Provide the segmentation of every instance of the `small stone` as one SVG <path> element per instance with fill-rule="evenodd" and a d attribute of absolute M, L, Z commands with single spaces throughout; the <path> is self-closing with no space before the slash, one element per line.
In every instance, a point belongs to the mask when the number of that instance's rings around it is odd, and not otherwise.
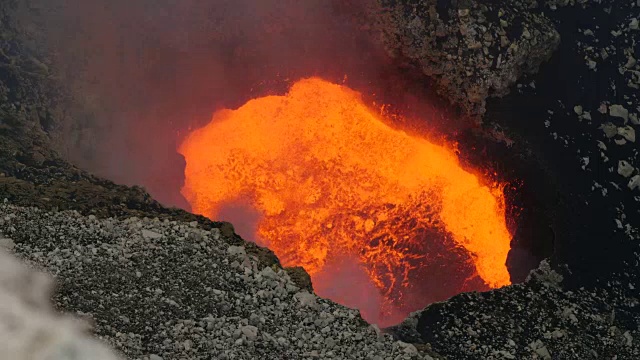
<path fill-rule="evenodd" d="M 625 67 L 627 69 L 632 69 L 637 64 L 637 60 L 632 56 L 629 56 L 627 60 L 627 64 L 626 62 Z"/>
<path fill-rule="evenodd" d="M 609 106 L 609 115 L 615 117 L 623 118 L 626 124 L 627 120 L 628 122 L 629 115 L 629 111 L 621 105 L 616 104 Z"/>
<path fill-rule="evenodd" d="M 157 239 L 162 238 L 163 235 L 153 231 L 145 229 L 143 229 L 142 232 L 142 236 L 147 239 Z"/>
<path fill-rule="evenodd" d="M 227 250 L 228 254 L 233 255 L 246 255 L 246 251 L 244 247 L 242 246 L 235 246 L 231 245 L 233 246 L 229 246 Z"/>
<path fill-rule="evenodd" d="M 223 237 L 228 238 L 233 238 L 235 234 L 235 230 L 233 225 L 231 223 L 225 222 L 221 225 L 220 229 L 220 233 Z"/>
<path fill-rule="evenodd" d="M 633 127 L 626 125 L 628 126 L 618 128 L 617 131 L 618 134 L 624 137 L 627 141 L 631 142 L 635 142 L 635 131 Z"/>
<path fill-rule="evenodd" d="M 415 354 L 418 352 L 416 347 L 412 344 L 403 342 L 401 341 L 399 341 L 397 342 L 400 347 L 403 348 L 403 352 L 407 353 L 408 354 Z"/>
<path fill-rule="evenodd" d="M 267 266 L 261 272 L 262 276 L 269 279 L 276 279 L 279 277 L 271 267 Z"/>
<path fill-rule="evenodd" d="M 638 30 L 640 29 L 639 20 L 636 18 L 632 18 L 630 22 L 629 27 L 632 30 Z"/>
<path fill-rule="evenodd" d="M 575 106 L 574 107 L 574 111 L 577 115 L 581 115 L 583 114 L 583 110 L 582 106 L 578 105 L 577 105 Z"/>
<path fill-rule="evenodd" d="M 636 188 L 640 188 L 640 175 L 634 175 L 630 180 L 628 184 L 628 186 L 631 190 L 635 190 Z"/>
<path fill-rule="evenodd" d="M 285 338 L 281 337 L 280 336 L 277 340 L 278 344 L 283 347 L 287 347 L 289 344 L 289 343 Z"/>
<path fill-rule="evenodd" d="M 618 132 L 617 128 L 614 124 L 610 123 L 605 123 L 600 126 L 600 130 L 601 128 L 605 134 L 605 135 L 607 138 L 611 138 L 618 134 Z"/>
<path fill-rule="evenodd" d="M 324 342 L 325 346 L 330 349 L 334 347 L 336 345 L 336 341 L 331 337 L 327 337 Z"/>
<path fill-rule="evenodd" d="M 301 306 L 306 306 L 314 308 L 317 307 L 316 296 L 306 291 L 302 291 L 297 293 L 293 296 L 295 298 L 294 299 L 298 300 Z"/>
<path fill-rule="evenodd" d="M 501 47 L 508 47 L 510 45 L 510 41 L 507 36 L 501 36 L 500 39 L 501 42 L 500 43 Z"/>
<path fill-rule="evenodd" d="M 551 355 L 546 346 L 542 346 L 542 347 L 536 349 L 535 351 L 541 358 L 546 359 L 552 359 Z"/>
<path fill-rule="evenodd" d="M 258 328 L 254 326 L 250 325 L 245 325 L 240 328 L 240 329 L 242 333 L 243 334 L 250 340 L 252 341 L 256 339 L 258 334 Z"/>
<path fill-rule="evenodd" d="M 151 354 L 149 357 L 149 360 L 163 360 L 163 358 L 155 354 Z"/>
<path fill-rule="evenodd" d="M 501 350 L 496 352 L 497 354 L 502 355 L 503 358 L 508 359 L 515 359 L 515 356 L 509 352 L 507 351 Z"/>
<path fill-rule="evenodd" d="M 624 160 L 620 160 L 618 164 L 617 173 L 627 178 L 632 175 L 635 169 L 634 168 L 631 164 Z"/>

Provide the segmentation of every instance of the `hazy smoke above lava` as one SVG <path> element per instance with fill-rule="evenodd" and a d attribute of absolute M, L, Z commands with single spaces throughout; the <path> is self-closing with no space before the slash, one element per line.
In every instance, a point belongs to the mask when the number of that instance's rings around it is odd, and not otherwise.
<path fill-rule="evenodd" d="M 375 54 L 362 32 L 358 31 L 345 13 L 326 0 L 179 0 L 24 0 L 37 12 L 46 37 L 45 41 L 54 54 L 54 66 L 62 72 L 62 80 L 72 88 L 77 107 L 68 114 L 70 119 L 61 133 L 65 155 L 80 166 L 118 182 L 143 185 L 159 200 L 169 204 L 186 206 L 179 194 L 183 164 L 175 150 L 180 137 L 190 127 L 208 122 L 212 113 L 222 107 L 236 107 L 252 97 L 286 90 L 288 83 L 302 77 L 317 75 L 339 81 L 347 75 L 364 79 L 377 77 L 381 57 Z"/>

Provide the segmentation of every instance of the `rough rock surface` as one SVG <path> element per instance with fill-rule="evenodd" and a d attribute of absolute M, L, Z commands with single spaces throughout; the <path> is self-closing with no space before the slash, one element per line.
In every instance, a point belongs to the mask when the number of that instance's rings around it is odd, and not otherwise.
<path fill-rule="evenodd" d="M 540 64 L 549 58 L 560 42 L 560 37 L 553 24 L 540 10 L 536 1 L 525 0 L 519 1 L 504 0 L 487 2 L 471 0 L 447 1 L 426 0 L 422 1 L 378 0 L 379 9 L 371 14 L 372 23 L 388 53 L 416 67 L 434 80 L 443 96 L 462 108 L 463 114 L 479 119 L 484 112 L 487 96 L 504 96 L 523 74 L 537 71 Z"/>
<path fill-rule="evenodd" d="M 317 297 L 293 283 L 287 272 L 275 267 L 261 266 L 256 257 L 247 253 L 243 246 L 230 245 L 219 229 L 203 230 L 196 222 L 186 223 L 155 219 L 98 219 L 94 216 L 85 217 L 74 211 L 47 212 L 34 208 L 15 207 L 6 203 L 0 206 L 0 230 L 4 238 L 9 239 L 14 252 L 32 265 L 55 275 L 59 285 L 54 300 L 58 308 L 73 311 L 95 324 L 96 334 L 132 359 L 291 359 L 312 358 L 361 359 L 431 359 L 429 355 L 417 351 L 415 346 L 396 341 L 364 322 L 356 311 Z"/>
<path fill-rule="evenodd" d="M 637 340 L 640 335 L 640 302 L 635 291 L 636 278 L 612 282 L 608 285 L 596 290 L 578 289 L 570 291 L 563 288 L 563 276 L 550 268 L 545 260 L 537 270 L 533 271 L 525 283 L 485 293 L 467 293 L 456 296 L 446 302 L 433 304 L 423 310 L 413 314 L 393 331 L 404 341 L 430 344 L 431 348 L 443 356 L 454 359 L 613 359 L 635 359 L 640 357 L 640 346 Z M 629 295 L 629 290 L 634 290 L 635 295 Z"/>
<path fill-rule="evenodd" d="M 99 343 L 89 335 L 84 333 L 80 323 L 70 318 L 60 316 L 52 311 L 49 298 L 51 290 L 51 280 L 48 276 L 31 270 L 7 254 L 4 248 L 10 247 L 14 244 L 3 237 L 0 241 L 0 355 L 1 359 L 22 360 L 79 360 L 83 359 L 100 360 L 117 360 L 116 355 L 103 344 Z"/>

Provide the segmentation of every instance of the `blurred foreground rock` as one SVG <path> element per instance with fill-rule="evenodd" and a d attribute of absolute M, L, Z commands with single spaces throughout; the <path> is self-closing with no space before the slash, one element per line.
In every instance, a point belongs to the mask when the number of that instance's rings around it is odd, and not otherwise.
<path fill-rule="evenodd" d="M 81 324 L 69 318 L 60 317 L 52 311 L 49 301 L 52 281 L 44 274 L 30 270 L 0 249 L 0 358 L 15 360 L 69 360 L 78 359 L 113 360 L 117 359 L 116 355 L 94 339 L 82 333 Z M 6 246 L 8 240 L 1 243 Z"/>

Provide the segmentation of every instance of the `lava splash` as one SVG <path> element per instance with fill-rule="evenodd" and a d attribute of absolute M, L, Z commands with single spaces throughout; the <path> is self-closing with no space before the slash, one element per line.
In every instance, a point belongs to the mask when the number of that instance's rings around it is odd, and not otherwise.
<path fill-rule="evenodd" d="M 366 105 L 358 92 L 314 77 L 297 81 L 285 96 L 267 96 L 251 100 L 236 110 L 217 111 L 209 124 L 190 133 L 178 150 L 186 158 L 185 183 L 182 192 L 194 212 L 215 219 L 226 206 L 245 203 L 259 213 L 254 235 L 257 242 L 273 250 L 285 266 L 302 266 L 311 275 L 316 292 L 348 306 L 359 307 L 365 320 L 385 326 L 399 322 L 410 312 L 459 292 L 499 287 L 510 284 L 510 277 L 505 264 L 510 247 L 511 236 L 506 226 L 504 197 L 500 186 L 489 186 L 476 175 L 462 168 L 453 150 L 388 126 L 379 113 Z M 355 284 L 336 290 L 334 286 L 347 274 L 353 275 L 362 272 L 367 284 Z M 465 275 L 450 291 L 443 293 L 439 288 L 456 277 L 455 271 Z M 423 285 L 431 275 L 431 286 L 425 290 Z M 371 307 L 369 303 L 376 297 L 381 298 Z"/>

